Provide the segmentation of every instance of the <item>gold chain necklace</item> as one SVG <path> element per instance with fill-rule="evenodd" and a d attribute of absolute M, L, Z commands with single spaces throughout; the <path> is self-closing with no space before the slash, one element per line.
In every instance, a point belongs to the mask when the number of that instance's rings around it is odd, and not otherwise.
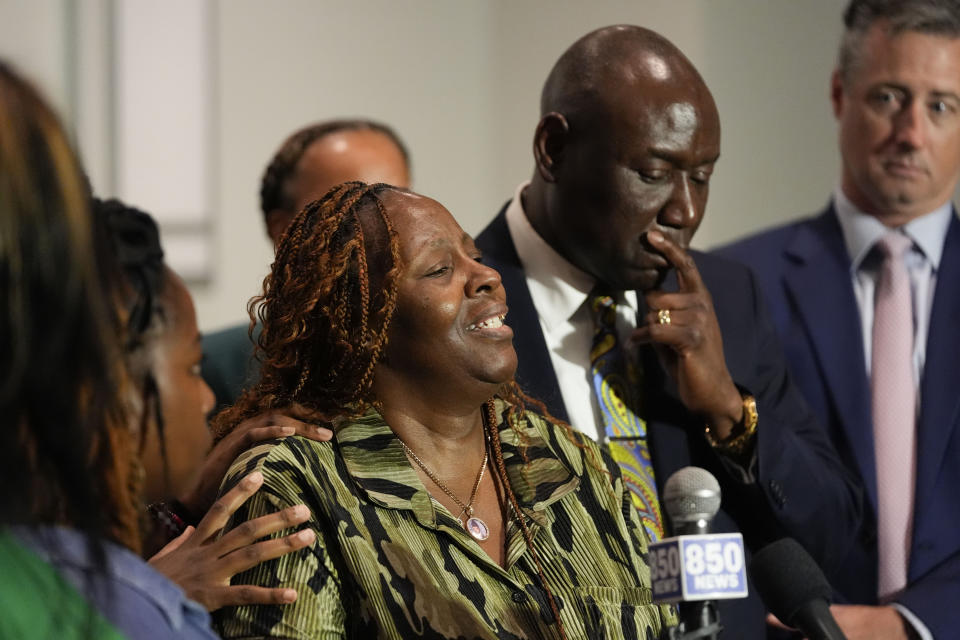
<path fill-rule="evenodd" d="M 423 470 L 425 474 L 462 509 L 456 519 L 467 532 L 477 541 L 485 541 L 489 536 L 490 530 L 486 523 L 481 519 L 473 515 L 474 510 L 473 505 L 489 460 L 489 450 L 485 443 L 485 450 L 482 464 L 468 502 L 466 504 L 447 487 L 440 479 L 407 445 L 403 440 L 398 438 L 405 453 Z M 464 515 L 468 516 L 466 522 L 462 519 Z"/>

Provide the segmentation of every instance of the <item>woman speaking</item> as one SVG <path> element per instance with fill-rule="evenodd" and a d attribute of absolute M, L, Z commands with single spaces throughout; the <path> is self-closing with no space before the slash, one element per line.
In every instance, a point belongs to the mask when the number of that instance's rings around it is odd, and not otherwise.
<path fill-rule="evenodd" d="M 332 426 L 336 437 L 328 443 L 292 437 L 256 446 L 235 460 L 224 488 L 256 469 L 265 475 L 265 487 L 237 512 L 234 524 L 301 502 L 310 507 L 316 539 L 311 546 L 237 576 L 237 581 L 297 588 L 300 597 L 293 605 L 228 608 L 218 618 L 224 637 L 329 638 L 655 638 L 674 620 L 671 610 L 652 604 L 644 533 L 616 465 L 589 439 L 561 423 L 526 409 L 543 407 L 525 396 L 512 380 L 517 363 L 499 274 L 483 264 L 473 242 L 443 206 L 433 200 L 388 186 L 346 182 L 302 210 L 285 235 L 260 298 L 262 381 L 215 421 L 222 436 L 249 416 L 295 404 Z"/>

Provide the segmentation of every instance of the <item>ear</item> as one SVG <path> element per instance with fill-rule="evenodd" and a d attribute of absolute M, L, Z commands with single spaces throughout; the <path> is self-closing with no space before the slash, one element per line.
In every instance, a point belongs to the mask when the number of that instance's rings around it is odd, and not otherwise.
<path fill-rule="evenodd" d="M 564 158 L 564 154 L 568 141 L 569 125 L 566 119 L 561 113 L 551 112 L 543 116 L 537 126 L 534 139 L 534 153 L 537 170 L 542 179 L 546 182 L 551 183 L 556 182 L 556 172 L 562 165 Z"/>
<path fill-rule="evenodd" d="M 273 242 L 275 250 L 278 245 L 281 237 L 291 222 L 294 216 L 289 212 L 279 209 L 275 209 L 266 214 L 266 221 L 267 231 L 269 236 Z"/>
<path fill-rule="evenodd" d="M 831 101 L 835 118 L 840 118 L 843 109 L 844 91 L 842 75 L 839 69 L 835 69 L 831 77 L 831 84 L 830 93 Z"/>

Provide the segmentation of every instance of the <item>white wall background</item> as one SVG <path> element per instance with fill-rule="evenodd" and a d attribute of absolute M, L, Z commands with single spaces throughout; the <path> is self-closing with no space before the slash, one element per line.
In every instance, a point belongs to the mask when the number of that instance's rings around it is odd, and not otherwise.
<path fill-rule="evenodd" d="M 261 172 L 283 137 L 306 123 L 334 117 L 369 116 L 393 125 L 412 149 L 415 188 L 447 205 L 468 232 L 478 232 L 532 170 L 531 139 L 536 122 L 539 90 L 552 63 L 569 44 L 592 28 L 615 23 L 636 23 L 661 32 L 684 50 L 701 72 L 717 98 L 723 127 L 722 156 L 714 176 L 706 218 L 694 244 L 707 247 L 822 206 L 835 183 L 838 167 L 834 125 L 828 102 L 828 83 L 840 31 L 841 0 L 474 0 L 191 0 L 205 6 L 209 76 L 207 117 L 211 125 L 200 151 L 209 155 L 208 207 L 211 262 L 208 279 L 192 283 L 202 329 L 208 330 L 243 320 L 246 300 L 257 291 L 272 259 L 256 200 Z M 117 31 L 117 11 L 157 4 L 152 0 L 0 0 L 0 57 L 10 60 L 42 86 L 76 134 L 95 187 L 103 196 L 117 193 L 116 50 L 120 41 L 128 55 L 148 55 Z M 177 135 L 163 102 L 150 101 L 158 131 Z M 192 77 L 191 61 L 173 58 L 166 63 Z M 190 97 L 170 92 L 169 106 Z"/>

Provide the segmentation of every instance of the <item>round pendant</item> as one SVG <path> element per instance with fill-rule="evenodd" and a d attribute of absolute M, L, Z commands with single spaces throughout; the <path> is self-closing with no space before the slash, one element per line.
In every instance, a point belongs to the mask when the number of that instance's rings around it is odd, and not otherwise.
<path fill-rule="evenodd" d="M 477 541 L 485 541 L 489 536 L 489 529 L 484 521 L 476 517 L 470 517 L 466 522 L 465 527 L 466 531 Z"/>

